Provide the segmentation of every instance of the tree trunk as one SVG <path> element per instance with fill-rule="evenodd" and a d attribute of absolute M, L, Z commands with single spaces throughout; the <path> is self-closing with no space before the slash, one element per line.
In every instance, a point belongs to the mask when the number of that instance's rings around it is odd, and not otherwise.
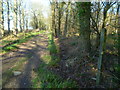
<path fill-rule="evenodd" d="M 19 18 L 20 18 L 19 22 L 20 26 L 19 24 L 20 30 L 20 32 L 24 31 L 22 29 L 22 22 L 21 18 L 22 20 L 21 13 L 21 0 L 19 3 Z"/>
<path fill-rule="evenodd" d="M 120 65 L 120 28 L 118 28 L 118 56 L 119 56 L 119 58 L 118 58 L 118 64 Z M 118 20 L 119 22 L 118 24 L 120 25 L 120 20 Z M 120 19 L 120 18 L 119 18 Z"/>
<path fill-rule="evenodd" d="M 17 14 L 18 16 L 18 9 L 17 0 L 14 1 L 15 5 L 14 11 L 15 13 L 15 18 L 14 23 L 15 31 L 15 35 L 17 35 L 18 31 L 17 27 L 18 23 L 17 24 L 18 18 Z"/>
<path fill-rule="evenodd" d="M 118 28 L 118 57 L 119 55 L 118 61 L 119 66 L 120 64 L 120 28 Z M 119 10 L 120 12 L 120 5 L 118 5 L 117 12 L 117 16 L 120 17 Z M 120 18 L 118 18 L 118 26 L 120 26 Z"/>
<path fill-rule="evenodd" d="M 80 36 L 83 41 L 83 46 L 85 47 L 83 47 L 85 51 L 89 53 L 91 49 L 90 35 L 91 31 L 90 30 L 90 11 L 91 11 L 90 7 L 91 3 L 89 2 L 78 2 L 79 16 L 80 30 L 79 29 L 80 33 Z"/>
<path fill-rule="evenodd" d="M 106 45 L 107 33 L 107 29 L 106 31 L 105 26 L 106 22 L 105 22 L 107 14 L 108 8 L 107 11 L 105 7 L 104 9 L 103 14 L 103 20 L 102 29 L 105 29 L 104 38 L 104 46 L 103 51 L 105 51 Z"/>
<path fill-rule="evenodd" d="M 66 13 L 66 17 L 65 22 L 63 35 L 66 37 L 68 24 L 68 8 L 67 8 Z M 69 6 L 69 3 L 68 6 L 67 7 Z"/>
<path fill-rule="evenodd" d="M 105 35 L 104 37 L 105 29 L 103 29 L 101 30 L 100 43 L 99 55 L 98 62 L 98 68 L 97 77 L 96 84 L 99 85 L 102 78 L 101 77 L 102 73 L 101 75 L 102 69 L 102 60 L 104 52 L 103 51 L 105 42 L 104 44 Z"/>
<path fill-rule="evenodd" d="M 8 18 L 7 16 L 8 22 L 8 33 L 10 33 L 10 5 L 9 7 L 10 3 L 9 0 L 7 0 L 7 5 L 8 11 L 7 12 Z"/>
<path fill-rule="evenodd" d="M 22 30 L 26 29 L 25 28 L 25 18 L 24 9 L 22 9 Z"/>
<path fill-rule="evenodd" d="M 54 25 L 55 37 L 58 38 L 58 34 L 57 25 L 57 13 L 56 15 L 57 11 L 56 9 L 57 5 L 57 2 L 55 2 L 54 9 Z"/>
<path fill-rule="evenodd" d="M 55 20 L 55 31 L 57 35 L 56 36 L 58 39 L 60 32 L 59 33 L 60 29 L 59 31 L 60 25 L 60 18 L 59 13 L 60 13 L 59 9 L 59 5 L 57 1 L 55 4 L 56 12 L 55 10 L 56 15 Z"/>
<path fill-rule="evenodd" d="M 66 16 L 65 24 L 64 29 L 64 36 L 66 37 L 67 32 L 67 28 L 68 24 L 67 26 L 68 22 L 68 12 L 65 13 L 67 13 Z"/>
<path fill-rule="evenodd" d="M 100 44 L 100 35 L 101 34 L 97 33 L 96 44 L 96 48 L 98 48 Z"/>
<path fill-rule="evenodd" d="M 53 2 L 51 3 L 52 15 L 52 30 L 53 36 L 57 35 L 55 33 L 55 2 Z"/>
<path fill-rule="evenodd" d="M 61 28 L 60 30 L 61 26 L 61 12 L 60 8 L 61 10 L 60 5 L 58 10 L 59 10 L 58 14 L 59 12 L 58 21 L 58 36 L 62 35 L 61 34 Z"/>
<path fill-rule="evenodd" d="M 0 23 L 1 21 L 0 31 L 2 38 L 4 35 L 4 16 L 3 11 L 4 13 L 3 6 L 3 0 L 0 2 L 0 7 L 1 11 L 0 14 L 1 12 Z M 1 38 L 1 37 L 0 36 L 0 38 Z"/>

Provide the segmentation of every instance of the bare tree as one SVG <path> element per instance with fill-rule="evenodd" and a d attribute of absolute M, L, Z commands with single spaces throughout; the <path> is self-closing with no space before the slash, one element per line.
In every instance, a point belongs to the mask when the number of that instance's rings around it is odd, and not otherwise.
<path fill-rule="evenodd" d="M 33 10 L 32 12 L 33 14 L 33 24 L 35 25 L 33 25 L 35 29 L 38 29 L 38 19 L 36 11 Z"/>
<path fill-rule="evenodd" d="M 17 29 L 18 23 L 18 0 L 14 0 L 14 17 L 15 15 L 14 19 L 14 23 L 15 35 L 17 35 L 18 31 L 18 27 Z"/>
<path fill-rule="evenodd" d="M 19 0 L 18 9 L 19 7 L 19 23 L 20 31 L 22 32 L 23 31 L 22 26 L 22 0 Z"/>
<path fill-rule="evenodd" d="M 7 18 L 8 28 L 8 33 L 10 33 L 10 0 L 7 0 L 7 16 L 8 14 Z"/>
<path fill-rule="evenodd" d="M 25 30 L 25 11 L 23 7 L 22 10 L 22 30 Z"/>
<path fill-rule="evenodd" d="M 4 15 L 3 4 L 4 4 L 3 0 L 1 0 L 0 3 L 0 30 L 1 36 L 4 36 Z M 0 36 L 0 38 L 1 38 L 1 37 Z"/>

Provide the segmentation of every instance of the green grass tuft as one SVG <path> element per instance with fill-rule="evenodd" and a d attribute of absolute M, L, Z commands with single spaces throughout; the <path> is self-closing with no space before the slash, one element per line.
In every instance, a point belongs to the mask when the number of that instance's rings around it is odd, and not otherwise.
<path fill-rule="evenodd" d="M 49 37 L 49 43 L 48 48 L 50 52 L 51 60 L 48 65 L 52 67 L 53 66 L 54 67 L 58 66 L 58 63 L 60 60 L 57 54 L 58 54 L 59 51 L 58 50 L 56 45 L 55 44 L 52 34 L 50 34 Z"/>
<path fill-rule="evenodd" d="M 53 72 L 49 71 L 48 70 L 45 64 L 42 63 L 39 68 L 38 72 L 38 76 L 33 80 L 34 86 L 33 84 L 33 88 L 73 88 L 78 87 L 76 83 L 77 82 L 67 80 L 63 80 L 60 76 L 54 74 Z"/>

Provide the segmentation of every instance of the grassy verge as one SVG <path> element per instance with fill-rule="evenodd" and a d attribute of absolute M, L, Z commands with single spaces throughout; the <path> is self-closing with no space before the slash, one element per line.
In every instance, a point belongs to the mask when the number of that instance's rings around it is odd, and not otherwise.
<path fill-rule="evenodd" d="M 54 40 L 52 35 L 50 33 L 49 38 L 49 43 L 48 41 L 49 45 L 48 43 L 48 48 L 50 52 L 50 55 L 51 59 L 48 65 L 52 67 L 54 67 L 58 66 L 58 61 L 59 63 L 60 59 L 58 55 L 59 49 L 57 48 L 60 48 L 56 45 L 55 44 Z"/>
<path fill-rule="evenodd" d="M 21 44 L 22 43 L 26 42 L 31 38 L 43 32 L 44 31 L 39 31 L 41 32 L 31 32 L 23 34 L 24 33 L 20 33 L 19 37 L 21 37 L 16 40 L 9 40 L 11 39 L 7 40 L 2 40 L 1 46 L 2 45 L 4 45 L 4 47 L 2 47 L 1 53 L 6 53 L 14 49 L 18 49 L 17 45 Z"/>
<path fill-rule="evenodd" d="M 68 80 L 63 80 L 60 76 L 56 75 L 52 72 L 48 70 L 46 64 L 41 64 L 39 68 L 37 76 L 33 81 L 33 88 L 73 88 L 77 87 L 76 82 Z"/>
<path fill-rule="evenodd" d="M 47 67 L 52 67 L 50 66 L 54 67 L 57 66 L 59 61 L 60 61 L 59 57 L 57 55 L 58 50 L 56 49 L 58 48 L 55 44 L 53 39 L 51 35 L 49 35 L 49 43 L 48 48 L 50 52 L 50 55 L 47 55 L 43 56 L 42 60 L 43 58 L 45 62 L 41 62 L 40 66 L 36 74 L 37 74 L 35 78 L 32 80 L 33 84 L 32 88 L 73 88 L 78 87 L 75 81 L 65 80 L 58 75 L 57 75 L 51 71 L 47 69 L 49 68 Z"/>

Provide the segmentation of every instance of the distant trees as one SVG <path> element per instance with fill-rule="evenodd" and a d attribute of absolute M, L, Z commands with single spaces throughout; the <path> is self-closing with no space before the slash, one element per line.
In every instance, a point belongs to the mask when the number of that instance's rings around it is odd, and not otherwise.
<path fill-rule="evenodd" d="M 76 30 L 76 32 L 74 31 L 73 34 L 74 32 L 76 33 L 77 31 L 77 34 L 79 30 L 79 33 L 83 39 L 85 44 L 84 46 L 86 47 L 86 51 L 90 51 L 91 46 L 90 41 L 90 31 L 91 33 L 90 28 L 90 5 L 92 4 L 88 3 L 89 4 L 85 3 L 82 3 L 79 2 L 75 4 L 76 3 L 68 2 L 56 2 L 53 0 L 49 2 L 52 4 L 51 5 L 52 19 L 52 32 L 53 32 L 55 37 L 58 37 L 62 35 L 65 37 L 69 35 L 67 34 L 71 34 L 67 32 L 71 32 L 70 30 Z M 72 12 L 76 9 L 78 9 L 78 12 L 79 18 L 76 14 L 78 13 L 74 12 Z M 80 23 L 80 27 L 78 28 L 76 28 L 76 26 L 78 27 L 79 25 Z M 80 14 L 82 13 L 82 10 L 84 14 Z M 63 20 L 64 24 L 60 22 L 62 22 Z M 81 4 L 81 7 L 80 5 Z M 77 5 L 77 8 L 76 7 Z"/>
<path fill-rule="evenodd" d="M 31 10 L 25 7 L 28 7 L 28 4 L 27 6 L 24 0 L 3 0 L 1 1 L 0 2 L 0 16 L 1 14 L 0 19 L 1 21 L 0 26 L 1 24 L 0 29 L 1 27 L 0 32 L 3 35 L 1 36 L 7 35 L 13 32 L 14 35 L 17 36 L 17 34 L 20 30 L 20 32 L 27 30 L 28 30 L 29 24 L 30 23 L 33 28 L 35 29 L 42 28 L 40 29 L 44 28 L 44 30 L 46 26 L 44 22 L 43 23 L 43 18 L 41 17 L 43 17 L 42 13 L 38 11 L 39 12 L 37 12 L 33 10 L 32 14 L 34 14 L 31 17 L 32 20 L 28 20 L 31 18 L 28 16 L 32 15 L 29 13 L 30 11 Z M 7 28 L 6 26 L 4 30 L 4 25 L 7 25 Z M 12 22 L 14 23 L 11 23 Z M 11 27 L 12 26 L 14 27 Z M 5 30 L 6 29 L 8 30 Z"/>
<path fill-rule="evenodd" d="M 96 40 L 96 46 L 98 49 L 100 42 L 100 33 L 103 28 L 105 29 L 107 25 L 108 21 L 107 19 L 108 19 L 108 16 L 110 13 L 108 14 L 108 9 L 109 11 L 111 8 L 111 6 L 112 8 L 115 3 L 116 5 L 116 2 L 102 2 L 104 3 L 98 2 L 94 2 L 96 3 L 92 3 L 91 18 L 92 23 L 91 27 L 93 31 L 94 29 L 94 33 L 95 32 L 97 37 Z M 104 44 L 106 41 L 107 30 L 108 31 L 110 31 L 106 29 L 105 34 L 105 39 Z M 113 17 L 113 12 L 111 13 Z M 111 17 L 109 16 L 109 18 Z"/>
<path fill-rule="evenodd" d="M 1 25 L 0 23 L 1 27 L 0 28 L 1 28 L 0 32 L 2 35 L 2 36 L 12 33 L 10 32 L 14 32 L 13 34 L 17 35 L 17 34 L 20 30 L 21 32 L 26 29 L 28 29 L 28 22 L 29 24 L 28 19 L 28 15 L 24 15 L 28 13 L 25 13 L 25 11 L 26 9 L 25 4 L 23 0 L 4 0 L 0 1 L 0 6 L 1 4 L 0 10 L 1 8 L 0 12 L 1 18 L 0 17 L 1 21 Z M 11 24 L 12 21 L 14 25 L 14 29 L 12 29 Z M 7 32 L 4 28 L 4 24 L 5 26 L 7 23 L 7 28 L 5 27 L 7 30 Z"/>
<path fill-rule="evenodd" d="M 44 24 L 44 19 L 43 15 L 40 11 L 36 10 L 32 10 L 31 20 L 30 24 L 33 28 L 34 29 L 45 29 L 46 27 L 45 22 Z"/>
<path fill-rule="evenodd" d="M 57 2 L 53 0 L 50 0 L 51 10 L 52 14 L 51 12 L 52 19 L 51 17 L 52 25 L 52 30 L 56 38 L 57 36 L 58 38 L 58 34 L 60 34 L 66 36 L 71 36 L 73 32 L 73 35 L 78 34 L 82 36 L 86 35 L 85 37 L 90 39 L 88 40 L 87 40 L 89 44 L 87 44 L 89 48 L 90 46 L 90 42 L 91 32 L 95 34 L 96 36 L 96 46 L 98 49 L 100 42 L 100 36 L 101 30 L 102 28 L 106 28 L 105 38 L 105 43 L 106 41 L 106 36 L 107 32 L 111 32 L 107 28 L 111 26 L 110 23 L 111 22 L 107 19 L 110 19 L 109 15 L 110 16 L 111 14 L 111 18 L 115 18 L 113 14 L 115 11 L 116 2 L 93 2 L 88 4 L 84 3 L 82 4 L 81 2 L 81 5 L 79 4 L 80 2 L 77 3 L 73 2 Z M 86 28 L 87 30 L 81 31 L 84 29 L 82 29 L 83 27 Z M 109 9 L 110 11 L 112 9 L 111 13 L 109 12 L 108 14 Z M 87 18 L 86 21 L 83 19 Z M 83 24 L 79 26 L 79 24 Z M 87 9 L 89 11 L 86 11 Z M 89 25 L 89 27 L 86 26 Z M 90 50 L 88 49 L 87 49 L 88 51 Z M 114 28 L 113 26 L 112 28 Z M 86 10 L 85 9 L 86 7 Z"/>
<path fill-rule="evenodd" d="M 38 20 L 38 16 L 37 18 L 38 13 L 37 15 L 36 11 L 32 11 L 33 16 L 32 19 L 31 25 L 34 29 L 38 29 L 38 22 L 39 24 Z"/>

